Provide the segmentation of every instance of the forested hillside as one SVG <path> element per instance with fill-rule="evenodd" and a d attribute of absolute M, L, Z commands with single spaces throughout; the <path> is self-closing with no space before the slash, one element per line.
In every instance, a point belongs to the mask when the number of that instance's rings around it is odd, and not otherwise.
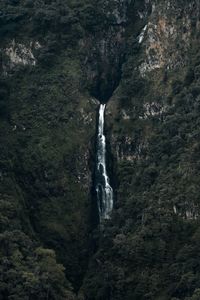
<path fill-rule="evenodd" d="M 199 42 L 200 34 L 200 1 L 170 0 L 45 0 L 0 0 L 0 228 L 0 300 L 41 300 L 45 299 L 60 300 L 200 300 L 200 295 L 200 153 L 200 57 Z M 107 166 L 114 193 L 114 208 L 110 219 L 100 226 L 94 187 L 94 180 L 98 107 L 100 102 L 106 104 L 106 114 Z"/>

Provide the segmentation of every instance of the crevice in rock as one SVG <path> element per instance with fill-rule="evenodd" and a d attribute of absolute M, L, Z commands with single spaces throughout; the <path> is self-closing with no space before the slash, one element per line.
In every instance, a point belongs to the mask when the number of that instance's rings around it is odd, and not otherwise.
<path fill-rule="evenodd" d="M 97 99 L 98 99 L 101 104 L 107 103 L 112 96 L 114 92 L 119 85 L 121 78 L 121 69 L 124 62 L 124 58 L 123 57 L 123 61 L 120 62 L 118 67 L 116 68 L 112 68 L 110 65 L 110 68 L 112 71 L 111 75 L 110 73 L 104 74 L 100 72 L 97 77 L 94 81 L 94 83 L 91 88 L 91 95 Z M 107 68 L 109 69 L 109 65 Z"/>
<path fill-rule="evenodd" d="M 127 60 L 128 52 L 127 47 L 130 31 L 137 21 L 138 22 L 133 40 L 137 37 L 138 33 L 143 26 L 144 20 L 139 20 L 136 9 L 134 12 L 135 4 L 130 4 L 131 9 L 128 13 L 128 19 L 127 23 L 116 25 L 118 26 L 110 25 L 118 29 L 116 30 L 103 33 L 99 33 L 99 36 L 89 37 L 83 43 L 86 48 L 84 54 L 84 61 L 82 66 L 84 71 L 85 77 L 83 81 L 88 90 L 90 95 L 99 101 L 99 104 L 107 104 L 112 97 L 119 86 L 122 78 L 122 69 Z M 91 202 L 90 211 L 90 238 L 88 268 L 88 270 L 91 259 L 99 249 L 101 243 L 101 239 L 104 234 L 100 229 L 100 221 L 97 202 L 97 197 L 95 187 L 95 177 L 96 159 L 97 143 L 96 145 L 98 130 L 98 119 L 99 107 L 96 110 L 96 131 L 94 136 L 91 141 L 90 168 L 92 176 L 92 183 L 90 193 Z M 109 176 L 111 185 L 113 189 L 114 199 L 114 209 L 117 198 L 117 186 L 118 186 L 116 170 L 116 163 L 115 158 L 112 152 L 112 148 L 110 140 L 111 136 L 111 130 L 107 122 L 106 113 L 105 118 L 104 130 L 106 138 L 106 156 L 107 172 Z M 142 4 L 137 1 L 138 9 L 144 6 L 144 1 L 141 0 Z M 87 270 L 86 268 L 85 277 L 83 274 L 82 282 L 86 276 L 87 278 Z M 134 20 L 130 18 L 130 15 L 134 15 Z M 104 50 L 101 49 L 103 43 Z M 104 232 L 106 229 L 105 225 Z"/>

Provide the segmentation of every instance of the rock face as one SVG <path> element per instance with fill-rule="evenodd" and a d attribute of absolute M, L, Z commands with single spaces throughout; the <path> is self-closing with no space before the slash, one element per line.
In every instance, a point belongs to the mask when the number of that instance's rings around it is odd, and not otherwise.
<path fill-rule="evenodd" d="M 130 49 L 123 67 L 124 74 L 119 85 L 119 92 L 109 101 L 108 118 L 112 124 L 114 118 L 130 123 L 132 119 L 149 119 L 147 118 L 163 119 L 166 113 L 169 108 L 166 99 L 169 95 L 169 90 L 166 84 L 163 88 L 163 93 L 156 90 L 159 81 L 157 77 L 160 73 L 163 81 L 167 80 L 167 72 L 174 71 L 178 72 L 188 66 L 190 62 L 189 50 L 194 39 L 193 32 L 199 29 L 199 10 L 198 1 L 193 1 L 189 3 L 185 3 L 181 6 L 177 1 L 168 1 L 164 3 L 161 1 L 146 1 L 143 5 L 143 14 L 138 10 L 136 14 L 145 24 L 138 34 L 136 41 L 140 50 L 136 53 Z M 135 103 L 130 103 L 126 104 L 127 100 L 123 88 L 127 84 L 125 76 L 130 76 L 131 71 L 133 75 L 132 86 L 136 85 L 135 93 L 131 97 Z M 113 142 L 113 149 L 120 149 L 120 143 L 126 149 L 131 149 L 130 145 L 136 142 L 128 135 L 119 141 L 119 136 L 117 131 L 117 135 L 112 135 L 112 139 L 119 142 Z M 152 87 L 151 102 L 145 95 L 146 90 L 145 83 L 147 86 L 150 77 L 154 78 L 151 83 Z M 128 44 L 130 46 L 130 40 L 134 38 L 129 35 Z M 130 150 L 133 154 L 133 148 L 137 149 L 140 145 L 135 146 Z M 120 156 L 117 150 L 116 157 Z M 141 104 L 137 103 L 137 99 L 139 100 Z M 141 93 L 145 94 L 141 98 Z M 123 158 L 127 156 L 122 154 Z M 129 90 L 129 95 L 132 93 Z"/>
<path fill-rule="evenodd" d="M 81 300 L 173 300 L 188 300 L 199 299 L 200 266 L 199 261 L 199 179 L 200 162 L 199 153 L 200 68 L 199 37 L 199 1 L 169 0 L 153 0 L 47 1 L 10 1 L 1 3 L 0 33 L 2 37 L 0 87 L 0 193 L 0 273 L 4 275 L 0 279 L 0 299 L 47 299 L 58 300 L 75 299 L 78 293 Z M 107 166 L 114 190 L 114 207 L 112 215 L 100 233 L 97 228 L 95 200 L 91 192 L 92 188 L 95 156 L 96 119 L 99 101 L 106 103 L 105 132 L 108 143 Z"/>
<path fill-rule="evenodd" d="M 34 56 L 31 50 L 31 47 L 29 48 L 22 44 L 17 44 L 16 45 L 15 40 L 13 40 L 10 46 L 11 47 L 6 48 L 5 51 L 6 54 L 9 58 L 11 65 L 11 67 L 13 67 L 18 64 L 29 65 L 27 64 L 33 65 L 37 64 L 36 63 Z M 37 44 L 36 42 L 36 48 L 37 46 L 38 42 Z"/>
<path fill-rule="evenodd" d="M 113 91 L 117 86 L 119 82 L 121 73 L 121 67 L 123 62 L 125 49 L 125 40 L 124 35 L 125 29 L 124 27 L 127 21 L 127 11 L 128 1 L 116 2 L 113 1 L 109 2 L 102 1 L 102 6 L 99 10 L 99 14 L 103 14 L 105 19 L 103 24 L 96 28 L 97 32 L 92 32 L 88 34 L 88 36 L 81 41 L 81 46 L 85 50 L 84 55 L 83 68 L 86 73 L 88 83 L 92 94 L 102 102 L 106 102 L 111 96 Z"/>
<path fill-rule="evenodd" d="M 99 250 L 92 261 L 84 282 L 83 290 L 87 299 L 134 299 L 138 300 L 149 299 L 155 300 L 182 299 L 195 299 L 198 295 L 197 284 L 200 273 L 196 273 L 194 265 L 190 265 L 190 256 L 187 252 L 189 248 L 193 251 L 195 265 L 198 260 L 198 251 L 196 247 L 199 242 L 198 233 L 199 199 L 199 188 L 197 182 L 199 166 L 199 157 L 197 153 L 199 146 L 195 136 L 200 134 L 196 126 L 199 122 L 199 76 L 195 75 L 199 65 L 198 51 L 199 21 L 199 1 L 146 1 L 142 9 L 134 6 L 137 12 L 135 22 L 125 29 L 126 56 L 123 64 L 121 78 L 117 89 L 107 104 L 106 123 L 114 165 L 116 188 L 115 207 L 112 218 L 104 233 Z M 195 283 L 193 287 L 188 283 L 192 277 Z M 189 284 L 185 289 L 183 282 Z M 135 36 L 128 33 L 134 31 Z M 191 232 L 189 238 L 186 232 Z M 188 262 L 184 261 L 187 256 Z"/>
<path fill-rule="evenodd" d="M 190 46 L 191 37 L 193 26 L 198 28 L 199 24 L 192 24 L 193 19 L 197 20 L 198 9 L 198 2 L 193 1 L 181 7 L 176 1 L 167 1 L 165 4 L 152 1 L 152 12 L 145 29 L 144 35 L 145 37 L 144 46 L 145 50 L 145 61 L 140 65 L 139 69 L 142 76 L 144 76 L 146 72 L 149 72 L 155 69 L 165 68 L 169 70 L 174 68 L 183 66 L 188 63 L 188 58 L 187 54 Z M 174 46 L 176 43 L 176 51 L 174 51 Z"/>
<path fill-rule="evenodd" d="M 92 213 L 93 202 L 91 196 L 94 150 L 93 152 L 96 127 L 96 111 L 98 104 L 82 87 L 83 74 L 80 66 L 79 53 L 75 49 L 72 55 L 71 49 L 60 46 L 58 36 L 47 26 L 41 34 L 38 29 L 36 34 L 33 30 L 37 27 L 35 14 L 47 13 L 54 7 L 41 3 L 40 10 L 35 3 L 31 13 L 29 8 L 27 14 L 31 14 L 31 19 L 21 22 L 30 26 L 26 32 L 18 31 L 5 33 L 1 49 L 0 100 L 1 119 L 2 125 L 0 131 L 1 140 L 0 171 L 0 204 L 2 208 L 0 218 L 1 234 L 8 230 L 10 239 L 14 239 L 14 230 L 21 231 L 22 238 L 15 242 L 20 246 L 26 236 L 34 241 L 31 252 L 36 253 L 35 248 L 40 245 L 54 250 L 58 260 L 66 267 L 57 267 L 72 284 L 74 289 L 78 289 L 80 285 L 88 263 L 88 259 L 91 247 Z M 26 1 L 15 6 L 2 4 L 7 19 L 10 12 L 17 18 L 19 13 L 26 9 Z M 62 288 L 66 283 L 60 279 L 61 288 L 56 287 L 57 291 L 56 297 L 50 291 L 49 298 L 54 299 L 68 299 Z M 14 289 L 17 284 L 14 279 L 12 288 L 5 287 L 0 293 L 1 299 L 16 293 Z M 32 298 L 43 299 L 48 296 L 40 295 L 38 291 Z M 28 268 L 23 272 L 30 272 L 34 276 L 35 271 Z M 19 281 L 24 282 L 22 271 L 19 275 Z M 24 300 L 29 292 L 24 290 L 25 295 L 20 298 Z M 55 256 L 54 252 L 50 252 L 50 257 Z M 47 21 L 43 14 L 43 23 Z M 69 291 L 69 300 L 73 298 Z M 35 281 L 33 288 L 37 290 Z M 23 249 L 22 256 L 26 255 Z"/>

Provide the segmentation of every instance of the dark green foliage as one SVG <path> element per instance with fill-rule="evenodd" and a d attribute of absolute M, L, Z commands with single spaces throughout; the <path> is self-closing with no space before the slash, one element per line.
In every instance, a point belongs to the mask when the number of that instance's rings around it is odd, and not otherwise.
<path fill-rule="evenodd" d="M 0 271 L 1 275 L 0 282 L 0 299 L 31 299 L 69 299 L 73 300 L 74 298 L 72 294 L 70 285 L 65 278 L 63 266 L 56 263 L 56 259 L 54 251 L 52 250 L 40 248 L 36 248 L 32 241 L 23 233 L 19 231 L 10 232 L 6 231 L 2 234 L 0 234 L 0 243 L 1 247 L 0 254 Z"/>
<path fill-rule="evenodd" d="M 112 219 L 107 225 L 101 236 L 100 247 L 92 262 L 84 283 L 85 299 L 130 300 L 185 300 L 198 299 L 200 286 L 199 249 L 200 238 L 199 233 L 200 191 L 199 187 L 200 173 L 199 138 L 200 134 L 199 91 L 199 81 L 198 58 L 199 54 L 194 41 L 192 54 L 188 54 L 188 65 L 185 69 L 181 68 L 169 72 L 165 70 L 154 73 L 155 78 L 147 75 L 144 80 L 135 70 L 140 63 L 137 59 L 138 52 L 131 52 L 123 68 L 122 78 L 118 95 L 115 99 L 118 112 L 112 111 L 115 119 L 110 121 L 112 130 L 114 147 L 120 147 L 116 151 L 118 155 L 116 166 L 117 172 L 118 192 Z M 147 110 L 154 102 L 159 107 L 167 106 L 161 114 L 156 114 L 156 109 L 151 114 Z M 127 117 L 123 120 L 122 110 L 125 110 Z M 126 143 L 126 139 L 132 141 L 132 143 Z M 143 112 L 147 114 L 144 118 Z"/>
<path fill-rule="evenodd" d="M 77 293 L 80 289 L 86 300 L 200 300 L 200 259 L 199 255 L 200 241 L 199 227 L 200 135 L 200 95 L 198 39 L 192 36 L 187 65 L 175 70 L 156 70 L 144 78 L 140 76 L 138 68 L 143 60 L 145 45 L 138 45 L 138 36 L 151 10 L 150 4 L 146 9 L 146 15 L 140 19 L 138 12 L 142 14 L 146 1 L 130 1 L 126 20 L 116 17 L 116 6 L 125 1 L 39 0 L 10 0 L 0 2 L 0 33 L 2 44 L 2 74 L 0 82 L 0 289 L 0 299 L 27 300 L 43 299 L 70 300 L 75 298 L 70 282 Z M 95 111 L 97 106 L 90 101 L 88 90 L 102 101 L 106 101 L 113 94 L 107 117 L 110 121 L 107 132 L 113 154 L 119 154 L 114 159 L 114 183 L 116 188 L 115 207 L 112 218 L 102 229 L 101 235 L 96 229 L 93 241 L 90 219 L 91 200 L 90 196 L 93 149 L 90 144 L 95 134 Z M 32 49 L 37 66 L 16 65 L 5 74 L 5 68 L 9 62 L 4 50 L 14 38 L 16 42 L 27 45 L 38 40 L 42 47 Z M 91 244 L 95 240 L 99 247 L 93 258 L 91 249 L 98 247 Z M 182 23 L 182 9 L 174 19 Z M 193 32 L 197 23 L 195 18 L 191 17 Z M 175 1 L 175 6 L 184 6 L 185 1 Z M 180 43 L 173 47 L 182 47 Z M 107 47 L 104 53 L 102 45 Z"/>
<path fill-rule="evenodd" d="M 8 105 L 9 91 L 9 87 L 7 83 L 3 79 L 1 80 L 0 78 L 0 117 L 7 117 L 8 115 Z"/>
<path fill-rule="evenodd" d="M 186 86 L 190 85 L 194 79 L 194 71 L 190 66 L 190 69 L 189 67 L 185 77 L 185 82 Z"/>
<path fill-rule="evenodd" d="M 85 30 L 79 11 L 83 9 L 84 3 L 74 9 L 75 1 L 0 1 L 0 32 L 2 44 L 1 53 L 0 106 L 0 209 L 0 233 L 2 237 L 0 244 L 0 259 L 14 262 L 6 266 L 1 277 L 0 299 L 74 299 L 68 279 L 75 289 L 79 288 L 85 271 L 87 267 L 90 248 L 90 202 L 89 189 L 90 172 L 88 164 L 90 148 L 90 140 L 95 133 L 95 111 L 96 105 L 88 100 L 88 95 L 81 94 L 81 83 L 83 76 L 80 66 L 79 52 L 77 45 Z M 11 65 L 5 49 L 12 44 L 14 39 L 16 44 L 26 45 L 30 48 L 30 42 L 38 42 L 43 46 L 31 49 L 36 59 L 36 66 L 19 64 Z M 16 250 L 19 255 L 19 264 L 15 264 L 15 248 L 12 243 L 16 243 Z M 8 240 L 8 245 L 3 246 L 3 238 Z M 27 242 L 27 251 L 20 245 Z M 10 256 L 7 259 L 6 246 Z M 56 262 L 55 252 L 60 265 Z"/>

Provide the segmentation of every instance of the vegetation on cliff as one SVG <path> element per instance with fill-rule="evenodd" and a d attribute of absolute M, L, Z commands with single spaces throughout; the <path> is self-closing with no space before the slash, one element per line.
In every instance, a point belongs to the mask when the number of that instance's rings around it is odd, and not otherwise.
<path fill-rule="evenodd" d="M 199 144 L 198 137 L 200 133 L 199 122 L 199 57 L 198 40 L 199 36 L 198 27 L 198 16 L 194 17 L 195 12 L 194 7 L 190 10 L 187 5 L 180 8 L 180 3 L 171 1 L 168 10 L 162 2 L 163 8 L 158 4 L 149 20 L 146 35 L 146 41 L 128 53 L 126 61 L 123 66 L 122 78 L 118 89 L 108 104 L 109 111 L 107 117 L 109 121 L 108 128 L 115 161 L 117 189 L 117 197 L 112 219 L 103 233 L 100 242 L 100 248 L 95 255 L 84 282 L 84 291 L 88 299 L 106 299 L 163 300 L 198 299 L 200 283 L 199 262 L 199 183 L 200 178 L 199 167 Z M 169 45 L 161 38 L 172 29 L 178 43 L 182 38 L 182 29 L 176 33 L 181 23 L 183 27 L 186 18 L 190 20 L 188 27 L 190 37 L 188 49 L 187 38 L 179 51 L 176 44 Z M 171 45 L 179 59 L 171 55 Z M 152 52 L 148 49 L 154 50 L 152 57 L 146 55 Z M 149 66 L 143 69 L 144 63 Z M 186 59 L 183 50 L 187 52 Z M 157 62 L 152 59 L 158 57 Z"/>
<path fill-rule="evenodd" d="M 18 0 L 0 1 L 1 72 L 0 79 L 0 284 L 0 299 L 53 299 L 118 300 L 197 300 L 200 296 L 199 248 L 200 244 L 199 225 L 199 182 L 200 178 L 199 135 L 200 86 L 199 82 L 200 54 L 198 45 L 199 33 L 199 2 L 195 1 L 130 1 Z M 91 97 L 95 97 L 105 102 L 111 97 L 107 107 L 106 132 L 113 165 L 109 164 L 115 191 L 115 206 L 112 217 L 100 232 L 93 228 L 95 214 L 91 211 L 95 206 L 91 191 L 94 166 L 94 144 L 97 102 Z"/>

